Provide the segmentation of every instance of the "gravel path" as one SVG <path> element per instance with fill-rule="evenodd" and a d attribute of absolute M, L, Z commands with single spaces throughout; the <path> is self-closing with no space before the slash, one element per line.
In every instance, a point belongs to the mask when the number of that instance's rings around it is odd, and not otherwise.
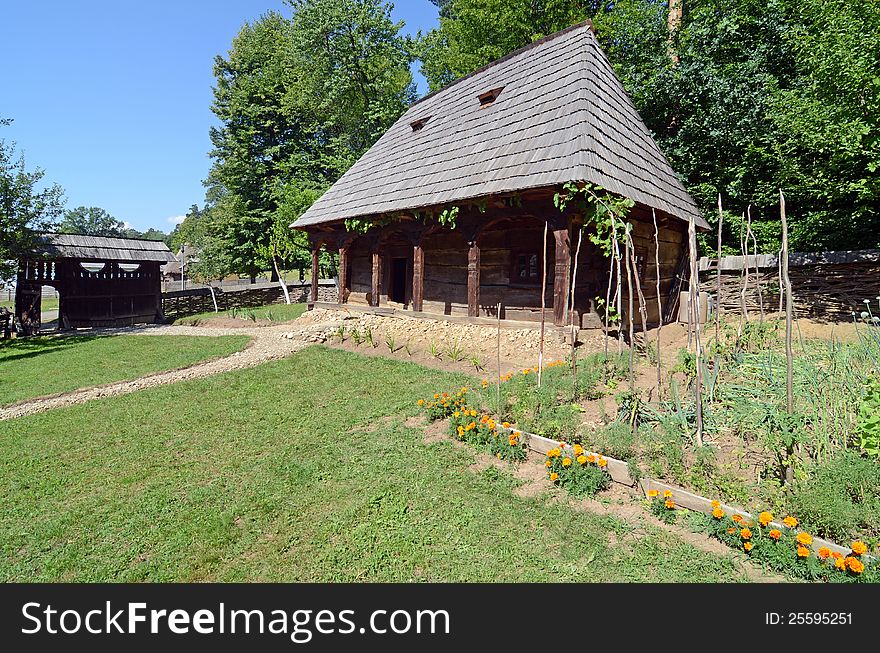
<path fill-rule="evenodd" d="M 131 380 L 78 390 L 55 396 L 31 400 L 0 409 L 0 421 L 38 413 L 57 408 L 82 403 L 101 398 L 124 395 L 148 388 L 175 383 L 180 381 L 202 378 L 238 369 L 253 367 L 268 361 L 284 358 L 314 343 L 324 341 L 328 332 L 338 327 L 338 321 L 310 325 L 296 329 L 290 324 L 271 327 L 231 328 L 195 327 L 170 325 L 153 325 L 115 329 L 97 329 L 88 331 L 88 335 L 152 335 L 169 336 L 184 335 L 197 336 L 248 335 L 252 337 L 252 343 L 243 350 L 226 357 L 195 364 L 189 367 L 157 373 Z"/>

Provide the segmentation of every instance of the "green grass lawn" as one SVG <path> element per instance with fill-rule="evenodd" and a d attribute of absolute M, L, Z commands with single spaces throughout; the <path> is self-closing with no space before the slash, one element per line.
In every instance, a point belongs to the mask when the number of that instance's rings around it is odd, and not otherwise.
<path fill-rule="evenodd" d="M 740 579 L 730 558 L 700 552 L 668 532 L 579 511 L 549 497 L 520 498 L 511 493 L 519 482 L 505 470 L 471 471 L 474 453 L 447 440 L 425 445 L 421 428 L 405 426 L 406 417 L 417 414 L 416 398 L 473 380 L 407 363 L 314 347 L 283 360 L 215 377 L 171 385 L 4 422 L 0 466 L 0 581 L 731 581 Z"/>
<path fill-rule="evenodd" d="M 59 299 L 56 297 L 48 297 L 41 300 L 41 311 L 46 311 L 57 310 L 59 306 Z M 6 308 L 10 310 L 14 310 L 14 300 L 4 300 L 0 302 L 0 308 Z"/>
<path fill-rule="evenodd" d="M 218 312 L 206 312 L 179 318 L 173 323 L 180 325 L 192 325 L 205 322 L 214 318 L 237 318 L 245 320 L 267 320 L 280 323 L 294 320 L 306 311 L 306 304 L 275 304 L 252 308 L 245 308 L 231 309 Z"/>
<path fill-rule="evenodd" d="M 187 366 L 206 359 L 228 355 L 245 347 L 251 338 L 244 336 L 205 337 L 201 336 L 171 336 L 122 335 L 105 337 L 81 336 L 47 336 L 0 341 L 0 405 L 6 405 L 36 397 L 71 391 L 76 389 L 136 378 L 151 373 Z"/>

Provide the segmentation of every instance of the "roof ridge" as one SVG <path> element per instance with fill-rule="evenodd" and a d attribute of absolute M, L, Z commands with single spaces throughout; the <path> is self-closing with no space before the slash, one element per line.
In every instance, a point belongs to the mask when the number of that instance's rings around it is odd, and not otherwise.
<path fill-rule="evenodd" d="M 595 33 L 595 29 L 591 19 L 585 19 L 566 28 L 545 36 L 517 49 L 498 59 L 492 61 L 471 72 L 456 79 L 444 86 L 427 94 L 410 104 L 407 110 L 420 104 L 426 100 L 455 86 L 462 82 L 475 76 L 489 69 L 521 54 L 583 27 L 588 27 L 591 33 Z"/>

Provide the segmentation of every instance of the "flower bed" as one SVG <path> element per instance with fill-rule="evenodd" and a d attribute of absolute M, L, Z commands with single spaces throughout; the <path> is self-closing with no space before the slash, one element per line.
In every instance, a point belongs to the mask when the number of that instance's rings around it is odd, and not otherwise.
<path fill-rule="evenodd" d="M 458 391 L 451 394 L 447 392 L 435 394 L 433 400 L 419 400 L 418 404 L 432 421 L 448 419 L 450 435 L 456 439 L 478 447 L 488 448 L 489 453 L 499 459 L 517 462 L 525 460 L 527 456 L 527 448 L 520 432 L 511 428 L 509 422 L 498 423 L 488 415 L 480 412 L 469 403 L 470 392 L 467 387 L 463 387 Z"/>
<path fill-rule="evenodd" d="M 880 568 L 874 558 L 866 556 L 868 548 L 862 541 L 853 541 L 848 556 L 827 546 L 821 546 L 814 550 L 814 538 L 806 532 L 797 530 L 798 520 L 788 515 L 781 526 L 773 522 L 773 515 L 766 511 L 761 513 L 756 520 L 746 518 L 739 514 L 727 514 L 715 500 L 711 516 L 702 515 L 702 527 L 712 536 L 731 547 L 745 552 L 751 559 L 768 568 L 801 579 L 816 581 L 841 582 L 880 582 Z"/>
<path fill-rule="evenodd" d="M 797 530 L 798 520 L 788 515 L 781 524 L 774 521 L 771 513 L 764 511 L 756 519 L 746 512 L 648 478 L 639 481 L 647 497 L 649 511 L 667 524 L 675 523 L 679 510 L 693 511 L 693 523 L 710 536 L 748 555 L 753 561 L 770 569 L 803 580 L 833 582 L 880 582 L 880 563 L 868 553 L 868 546 L 860 541 L 854 541 L 849 549 Z M 457 393 L 436 393 L 431 400 L 418 400 L 418 404 L 432 421 L 448 418 L 450 437 L 486 449 L 499 459 L 520 462 L 526 459 L 528 449 L 545 454 L 548 479 L 574 496 L 592 496 L 609 486 L 612 480 L 630 486 L 635 485 L 627 463 L 585 450 L 581 444 L 572 445 L 518 430 L 507 422 L 498 422 L 488 414 L 471 406 L 471 390 L 463 386 Z"/>

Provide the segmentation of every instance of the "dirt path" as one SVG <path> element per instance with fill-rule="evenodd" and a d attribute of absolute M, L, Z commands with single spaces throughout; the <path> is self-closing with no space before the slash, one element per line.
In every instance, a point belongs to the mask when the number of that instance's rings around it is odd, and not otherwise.
<path fill-rule="evenodd" d="M 301 327 L 291 324 L 268 327 L 240 328 L 197 327 L 166 325 L 153 325 L 120 329 L 104 329 L 89 331 L 89 335 L 143 335 L 176 336 L 183 335 L 213 337 L 227 335 L 248 335 L 253 339 L 245 349 L 223 358 L 197 363 L 191 366 L 152 374 L 131 380 L 82 389 L 54 396 L 33 399 L 0 409 L 0 421 L 38 413 L 61 407 L 88 402 L 97 399 L 128 394 L 144 389 L 256 366 L 268 361 L 284 358 L 314 343 L 324 341 L 328 332 L 339 327 L 337 322 L 326 322 Z"/>

